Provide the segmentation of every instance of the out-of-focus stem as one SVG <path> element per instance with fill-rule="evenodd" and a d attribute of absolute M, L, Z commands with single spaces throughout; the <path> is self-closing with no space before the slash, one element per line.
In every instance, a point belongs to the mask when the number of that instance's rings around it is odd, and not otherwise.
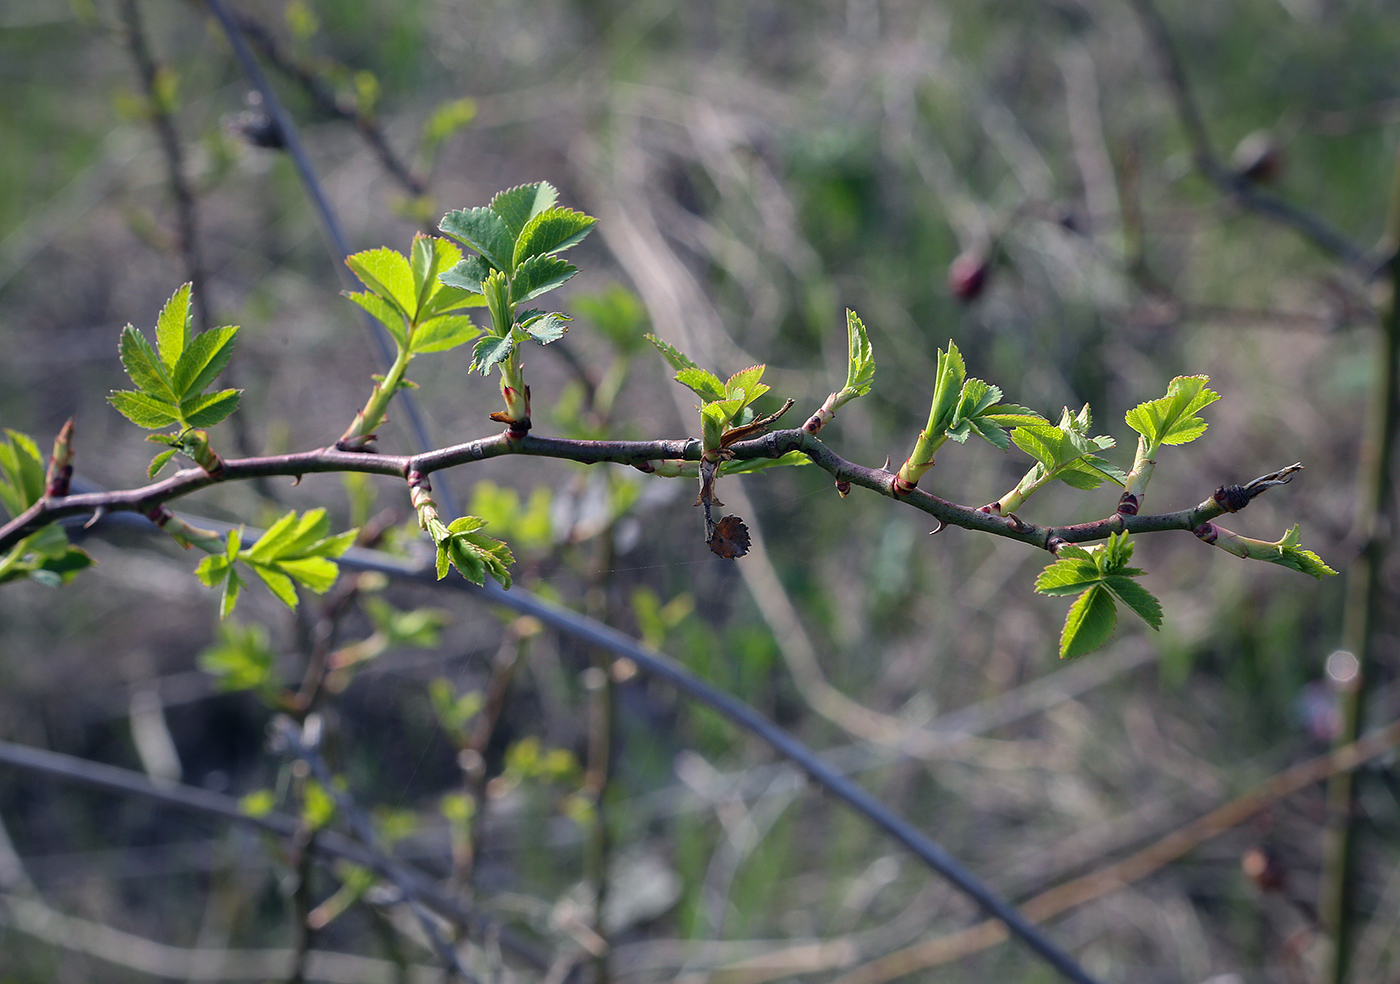
<path fill-rule="evenodd" d="M 1375 659 L 1372 642 L 1377 614 L 1386 541 L 1384 534 L 1392 493 L 1391 468 L 1395 450 L 1397 419 L 1397 358 L 1400 352 L 1400 180 L 1400 152 L 1396 161 L 1387 227 L 1381 246 L 1386 256 L 1386 281 L 1389 288 L 1375 363 L 1379 374 L 1367 423 L 1355 526 L 1362 548 L 1348 570 L 1341 645 L 1355 657 L 1355 674 L 1339 691 L 1341 725 L 1334 741 L 1339 745 L 1355 741 L 1363 726 L 1364 706 Z M 1347 770 L 1334 775 L 1328 785 L 1328 826 L 1318 910 L 1322 928 L 1330 944 L 1324 979 L 1328 984 L 1341 984 L 1346 978 L 1354 929 L 1356 774 Z"/>

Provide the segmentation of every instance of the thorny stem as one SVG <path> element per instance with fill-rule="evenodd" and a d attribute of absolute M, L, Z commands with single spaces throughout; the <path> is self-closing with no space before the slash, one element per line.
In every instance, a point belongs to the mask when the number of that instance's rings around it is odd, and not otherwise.
<path fill-rule="evenodd" d="M 225 460 L 222 472 L 215 477 L 200 469 L 186 469 L 142 488 L 42 499 L 0 528 L 0 551 L 8 550 L 26 536 L 61 519 L 104 511 L 134 511 L 148 514 L 168 502 L 221 482 L 245 480 L 260 476 L 299 476 L 311 473 L 360 472 L 406 479 L 477 461 L 514 454 L 562 459 L 587 464 L 608 462 L 668 473 L 651 462 L 699 462 L 703 453 L 698 439 L 647 441 L 594 441 L 502 434 L 413 456 L 353 453 L 330 448 L 266 457 Z M 950 525 L 1004 537 L 1045 549 L 1053 539 L 1076 543 L 1097 540 L 1118 532 L 1143 533 L 1176 530 L 1189 531 L 1229 510 L 1212 497 L 1194 507 L 1158 515 L 1130 515 L 1117 512 L 1101 520 L 1065 526 L 1041 526 L 983 512 L 977 507 L 951 502 L 917 488 L 896 488 L 899 478 L 883 468 L 866 467 L 843 458 L 802 428 L 773 432 L 725 449 L 736 461 L 775 458 L 797 450 L 839 481 L 895 498 Z M 432 507 L 425 489 L 423 506 Z"/>

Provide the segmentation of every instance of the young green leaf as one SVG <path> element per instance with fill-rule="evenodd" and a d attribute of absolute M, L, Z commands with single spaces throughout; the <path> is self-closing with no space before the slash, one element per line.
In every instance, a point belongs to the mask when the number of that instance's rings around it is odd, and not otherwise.
<path fill-rule="evenodd" d="M 699 368 L 697 364 L 682 352 L 651 333 L 647 333 L 644 337 L 650 341 L 672 368 L 677 371 L 688 368 L 694 369 Z"/>
<path fill-rule="evenodd" d="M 171 370 L 172 389 L 182 400 L 192 394 L 199 394 L 218 377 L 228 365 L 239 329 L 235 326 L 225 326 L 211 329 L 192 338 Z"/>
<path fill-rule="evenodd" d="M 242 390 L 228 389 L 217 393 L 194 396 L 182 403 L 180 410 L 182 420 L 186 426 L 199 428 L 213 426 L 229 416 L 237 409 Z"/>
<path fill-rule="evenodd" d="M 112 391 L 108 397 L 109 403 L 129 420 L 138 426 L 147 429 L 158 429 L 180 422 L 180 408 L 164 400 L 145 392 L 129 391 Z"/>
<path fill-rule="evenodd" d="M 156 476 L 175 455 L 179 449 L 177 448 L 170 448 L 157 454 L 148 465 L 147 474 L 149 479 L 154 479 Z"/>
<path fill-rule="evenodd" d="M 740 399 L 745 407 L 771 389 L 760 381 L 767 366 L 756 365 L 732 374 L 724 385 L 725 397 L 732 399 Z"/>
<path fill-rule="evenodd" d="M 843 402 L 868 394 L 873 382 L 875 367 L 872 349 L 865 326 L 853 310 L 847 308 L 848 352 L 848 374 L 843 392 L 851 393 Z"/>
<path fill-rule="evenodd" d="M 1071 606 L 1061 633 L 1059 656 L 1063 659 L 1073 658 L 1087 653 L 1102 646 L 1111 636 L 1116 625 L 1116 610 L 1110 593 L 1102 586 L 1095 586 L 1082 593 Z"/>
<path fill-rule="evenodd" d="M 22 513 L 43 496 L 45 485 L 45 471 L 41 454 L 33 439 L 21 432 L 5 429 L 6 441 L 0 444 L 0 502 L 12 518 Z"/>
<path fill-rule="evenodd" d="M 680 368 L 675 375 L 674 379 L 690 389 L 704 401 L 724 400 L 727 396 L 725 384 L 714 374 L 694 366 Z"/>
<path fill-rule="evenodd" d="M 343 292 L 345 296 L 365 310 L 386 328 L 399 347 L 404 346 L 406 339 L 405 317 L 397 307 L 375 294 L 367 292 Z"/>
<path fill-rule="evenodd" d="M 548 313 L 526 312 L 518 326 L 526 335 L 542 345 L 546 345 L 561 338 L 567 331 L 567 324 L 571 319 L 567 316 L 552 312 Z"/>
<path fill-rule="evenodd" d="M 508 358 L 516 342 L 511 336 L 501 337 L 488 335 L 478 340 L 474 350 L 472 363 L 468 370 L 479 372 L 483 375 L 487 375 L 492 367 Z"/>
<path fill-rule="evenodd" d="M 176 290 L 159 315 L 156 326 L 157 343 L 161 360 L 166 368 L 172 372 L 191 339 L 192 312 L 190 302 L 192 283 L 186 283 Z"/>
<path fill-rule="evenodd" d="M 533 216 L 522 229 L 515 243 L 512 268 L 517 267 L 525 260 L 534 256 L 557 253 L 582 241 L 589 233 L 597 220 L 581 212 L 562 207 L 554 207 Z"/>
<path fill-rule="evenodd" d="M 442 284 L 473 294 L 480 295 L 482 288 L 482 282 L 494 269 L 482 256 L 471 256 L 460 261 L 438 276 Z"/>
<path fill-rule="evenodd" d="M 138 330 L 129 323 L 120 335 L 119 352 L 122 363 L 128 374 L 139 390 L 155 397 L 173 401 L 176 397 L 167 371 L 154 350 Z"/>
<path fill-rule="evenodd" d="M 504 219 L 511 233 L 514 242 L 532 218 L 554 207 L 557 197 L 557 191 L 550 183 L 541 181 L 522 185 L 497 193 L 490 202 L 490 208 Z"/>
<path fill-rule="evenodd" d="M 481 330 L 468 315 L 450 314 L 433 318 L 419 324 L 414 331 L 412 341 L 412 354 L 421 354 L 447 351 L 474 339 L 481 334 Z"/>
<path fill-rule="evenodd" d="M 1170 383 L 1166 395 L 1160 399 L 1140 404 L 1125 414 L 1126 423 L 1148 441 L 1150 458 L 1160 444 L 1182 445 L 1195 439 L 1207 430 L 1207 423 L 1196 415 L 1199 410 L 1219 399 L 1219 395 L 1206 387 L 1208 376 L 1175 377 Z"/>
<path fill-rule="evenodd" d="M 453 211 L 444 216 L 439 225 L 443 232 L 481 254 L 495 269 L 509 273 L 513 268 L 512 248 L 516 238 L 505 218 L 487 206 Z"/>
<path fill-rule="evenodd" d="M 522 303 L 562 285 L 577 273 L 577 268 L 556 256 L 548 255 L 535 255 L 519 263 L 511 280 L 510 299 L 512 304 Z"/>
<path fill-rule="evenodd" d="M 350 255 L 344 262 L 366 286 L 372 292 L 394 306 L 405 319 L 412 321 L 416 315 L 418 307 L 418 293 L 409 260 L 393 249 L 386 246 Z"/>

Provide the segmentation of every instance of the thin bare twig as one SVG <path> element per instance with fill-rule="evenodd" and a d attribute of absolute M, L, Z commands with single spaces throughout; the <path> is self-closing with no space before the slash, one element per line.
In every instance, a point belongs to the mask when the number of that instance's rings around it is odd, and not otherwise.
<path fill-rule="evenodd" d="M 1354 268 L 1369 280 L 1378 276 L 1385 268 L 1375 255 L 1359 246 L 1320 217 L 1259 186 L 1223 162 L 1215 152 L 1166 23 L 1153 0 L 1130 0 L 1156 58 L 1168 92 L 1192 149 L 1193 162 L 1198 171 L 1220 191 L 1242 207 L 1293 229 L 1321 249 Z"/>

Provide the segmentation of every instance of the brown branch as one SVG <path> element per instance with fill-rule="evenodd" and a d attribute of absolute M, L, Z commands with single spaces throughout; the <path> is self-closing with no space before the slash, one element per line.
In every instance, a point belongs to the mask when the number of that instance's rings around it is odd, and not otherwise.
<path fill-rule="evenodd" d="M 587 464 L 610 463 L 638 466 L 665 460 L 700 461 L 702 443 L 695 439 L 644 441 L 597 441 L 539 437 L 532 434 L 512 439 L 503 434 L 416 455 L 384 455 L 340 451 L 332 447 L 273 456 L 226 460 L 217 477 L 199 468 L 187 468 L 166 479 L 141 488 L 42 499 L 0 528 L 0 553 L 41 528 L 68 517 L 120 511 L 148 514 L 167 503 L 218 483 L 276 476 L 298 478 L 307 473 L 360 472 L 403 478 L 413 472 L 426 474 L 452 467 L 511 454 L 547 457 Z M 847 461 L 800 427 L 771 433 L 726 449 L 735 460 L 775 459 L 796 450 L 841 482 L 859 486 L 899 500 L 951 526 L 1001 536 L 1048 550 L 1061 542 L 1077 543 L 1103 539 L 1116 532 L 1145 533 L 1171 530 L 1189 531 L 1228 510 L 1213 496 L 1192 508 L 1164 514 L 1134 516 L 1116 513 L 1096 521 L 1065 526 L 1041 526 L 948 501 L 916 487 L 896 494 L 893 473 Z"/>

